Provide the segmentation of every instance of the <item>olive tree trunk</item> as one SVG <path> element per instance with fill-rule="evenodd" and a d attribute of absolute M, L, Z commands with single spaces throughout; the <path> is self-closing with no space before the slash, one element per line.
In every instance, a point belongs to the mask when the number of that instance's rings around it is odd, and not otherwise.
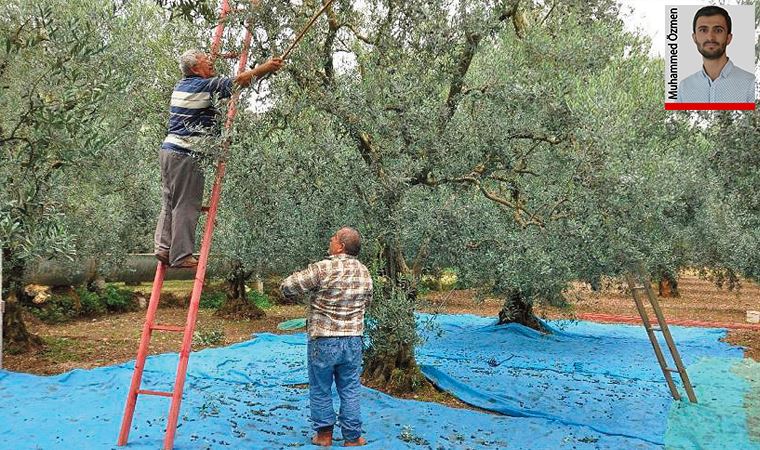
<path fill-rule="evenodd" d="M 3 317 L 3 351 L 13 354 L 22 353 L 39 349 L 43 344 L 42 339 L 28 331 L 23 316 L 22 302 L 27 300 L 23 283 L 24 263 L 14 259 L 7 249 L 3 249 L 3 260 L 8 263 L 3 265 L 3 282 L 2 289 L 8 295 L 5 297 L 6 307 Z"/>
<path fill-rule="evenodd" d="M 260 319 L 265 317 L 266 313 L 253 302 L 248 299 L 246 293 L 246 287 L 245 283 L 252 274 L 252 271 L 246 271 L 239 260 L 233 263 L 233 268 L 226 280 L 227 284 L 226 289 L 226 300 L 223 306 L 217 311 L 217 315 L 228 318 L 235 319 Z"/>
<path fill-rule="evenodd" d="M 399 245 L 395 243 L 391 245 L 383 245 L 381 253 L 383 272 L 375 281 L 374 300 L 368 312 L 370 345 L 365 355 L 364 376 L 374 387 L 381 387 L 388 392 L 403 393 L 414 392 L 426 384 L 426 380 L 420 371 L 415 358 L 414 350 L 418 340 L 414 315 L 416 296 L 413 282 Z"/>
<path fill-rule="evenodd" d="M 533 303 L 518 291 L 512 291 L 506 296 L 505 301 L 499 313 L 499 319 L 498 324 L 518 323 L 525 326 L 545 333 L 549 332 L 538 318 L 533 312 Z"/>
<path fill-rule="evenodd" d="M 658 293 L 660 297 L 664 298 L 668 298 L 672 297 L 676 298 L 680 297 L 680 292 L 678 286 L 677 276 L 675 276 L 669 272 L 663 270 L 660 280 L 658 284 Z"/>

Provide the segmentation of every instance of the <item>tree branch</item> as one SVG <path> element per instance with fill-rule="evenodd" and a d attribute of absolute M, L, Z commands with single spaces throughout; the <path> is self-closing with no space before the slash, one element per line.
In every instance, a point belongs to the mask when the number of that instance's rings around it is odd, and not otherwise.
<path fill-rule="evenodd" d="M 478 45 L 483 37 L 480 34 L 467 32 L 465 36 L 465 45 L 450 83 L 449 90 L 445 103 L 440 122 L 439 129 L 442 131 L 453 116 L 455 110 L 457 106 L 464 84 L 464 79 L 469 69 L 475 54 Z"/>
<path fill-rule="evenodd" d="M 554 10 L 557 4 L 557 2 L 553 2 L 551 8 L 540 22 L 538 27 L 542 26 Z"/>
<path fill-rule="evenodd" d="M 334 77 L 333 56 L 332 49 L 337 33 L 340 28 L 337 17 L 331 6 L 327 8 L 326 13 L 328 20 L 328 31 L 323 48 L 323 67 L 327 84 L 332 84 L 334 81 Z M 326 1 L 328 0 L 323 0 L 323 5 Z"/>
<path fill-rule="evenodd" d="M 349 23 L 345 23 L 343 26 L 348 29 L 354 34 L 356 38 L 365 43 L 374 46 L 376 46 L 376 40 L 374 40 L 361 34 L 360 32 L 355 29 L 354 25 Z"/>
<path fill-rule="evenodd" d="M 531 132 L 520 132 L 518 133 L 514 133 L 509 136 L 509 139 L 527 139 L 529 140 L 546 142 L 554 145 L 562 143 L 564 140 L 556 136 L 538 135 Z"/>
<path fill-rule="evenodd" d="M 450 82 L 449 90 L 441 116 L 439 130 L 443 131 L 453 116 L 461 97 L 464 85 L 464 80 L 470 68 L 471 64 L 483 35 L 478 32 L 466 30 L 464 46 L 455 71 Z M 517 11 L 519 0 L 515 0 L 508 8 L 506 8 L 496 15 L 496 25 L 484 30 L 489 34 L 495 31 L 501 23 L 513 16 Z"/>

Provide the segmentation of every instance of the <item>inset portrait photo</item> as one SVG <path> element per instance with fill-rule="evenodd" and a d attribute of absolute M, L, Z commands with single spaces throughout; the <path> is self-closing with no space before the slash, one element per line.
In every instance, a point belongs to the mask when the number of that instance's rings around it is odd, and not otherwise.
<path fill-rule="evenodd" d="M 666 23 L 665 44 L 665 109 L 682 110 L 701 110 L 754 109 L 757 94 L 756 79 L 754 5 L 670 5 L 665 8 Z"/>

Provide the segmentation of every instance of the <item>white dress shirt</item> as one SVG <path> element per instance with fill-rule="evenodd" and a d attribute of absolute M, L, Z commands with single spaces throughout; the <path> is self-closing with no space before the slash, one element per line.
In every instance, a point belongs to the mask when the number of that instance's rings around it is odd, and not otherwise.
<path fill-rule="evenodd" d="M 682 80 L 679 85 L 677 101 L 692 103 L 755 103 L 755 75 L 736 66 L 729 60 L 716 80 L 711 80 L 703 68 L 699 71 Z"/>

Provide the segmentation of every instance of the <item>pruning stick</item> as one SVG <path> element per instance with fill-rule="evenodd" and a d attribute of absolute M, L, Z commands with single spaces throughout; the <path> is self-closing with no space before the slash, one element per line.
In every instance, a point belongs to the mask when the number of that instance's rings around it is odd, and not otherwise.
<path fill-rule="evenodd" d="M 335 0 L 327 0 L 319 10 L 314 14 L 306 25 L 301 30 L 293 41 L 285 51 L 280 57 L 281 59 L 285 60 L 298 44 L 311 27 L 313 26 L 316 21 L 326 10 L 333 2 Z M 271 75 L 271 73 L 259 79 L 258 85 L 256 89 L 257 93 L 260 88 L 261 83 Z"/>
<path fill-rule="evenodd" d="M 285 51 L 280 58 L 284 60 L 287 58 L 292 51 L 297 45 L 306 33 L 313 25 L 316 21 L 333 2 L 335 0 L 327 0 L 319 10 L 310 20 L 307 24 L 299 33 L 295 39 Z"/>

